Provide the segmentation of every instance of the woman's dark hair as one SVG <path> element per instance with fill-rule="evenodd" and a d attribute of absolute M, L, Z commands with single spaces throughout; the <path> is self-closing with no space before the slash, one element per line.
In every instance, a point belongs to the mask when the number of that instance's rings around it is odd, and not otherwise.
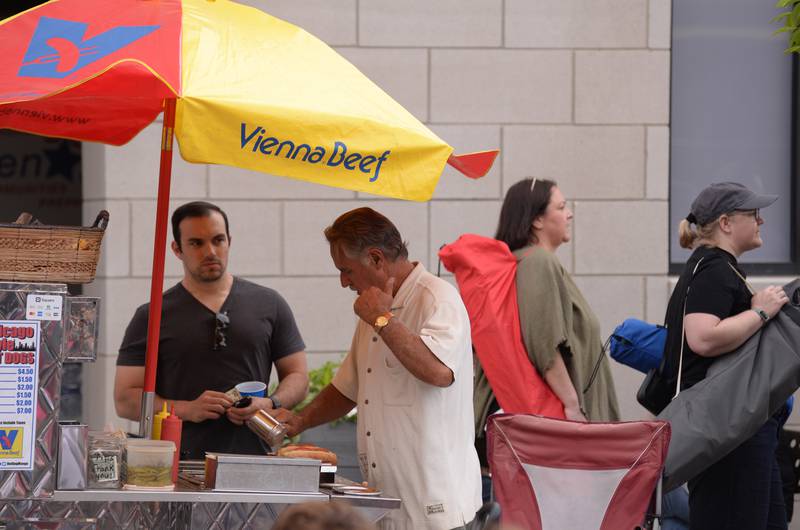
<path fill-rule="evenodd" d="M 223 210 L 217 206 L 211 203 L 202 201 L 194 201 L 182 205 L 175 210 L 171 218 L 173 237 L 179 249 L 181 248 L 180 222 L 186 218 L 207 217 L 214 212 L 220 213 L 224 220 L 226 235 L 230 241 L 229 225 L 227 216 Z"/>
<path fill-rule="evenodd" d="M 536 241 L 532 229 L 532 224 L 535 218 L 544 214 L 551 198 L 552 190 L 556 185 L 554 181 L 542 179 L 536 179 L 526 178 L 511 186 L 507 192 L 501 210 L 495 238 L 506 243 L 512 252 Z"/>
<path fill-rule="evenodd" d="M 341 244 L 343 249 L 350 258 L 360 257 L 367 248 L 379 248 L 389 261 L 395 261 L 401 258 L 406 260 L 408 256 L 407 244 L 403 240 L 398 230 L 390 220 L 373 209 L 367 207 L 363 207 L 346 212 L 338 217 L 333 224 L 324 230 L 324 234 L 330 245 Z"/>

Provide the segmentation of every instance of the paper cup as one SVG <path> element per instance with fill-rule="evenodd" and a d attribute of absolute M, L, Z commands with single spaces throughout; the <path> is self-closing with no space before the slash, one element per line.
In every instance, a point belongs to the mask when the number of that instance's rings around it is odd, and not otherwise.
<path fill-rule="evenodd" d="M 264 382 L 256 381 L 250 381 L 237 384 L 236 388 L 242 396 L 265 397 L 265 394 L 267 386 Z"/>

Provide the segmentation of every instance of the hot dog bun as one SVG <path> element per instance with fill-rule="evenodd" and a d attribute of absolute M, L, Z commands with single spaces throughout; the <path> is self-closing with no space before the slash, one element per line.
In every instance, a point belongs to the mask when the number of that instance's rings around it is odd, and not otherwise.
<path fill-rule="evenodd" d="M 329 450 L 324 448 L 309 444 L 290 444 L 281 448 L 277 451 L 277 455 L 282 457 L 297 458 L 306 458 L 317 459 L 321 461 L 325 464 L 333 465 L 337 465 L 337 458 L 336 454 Z"/>

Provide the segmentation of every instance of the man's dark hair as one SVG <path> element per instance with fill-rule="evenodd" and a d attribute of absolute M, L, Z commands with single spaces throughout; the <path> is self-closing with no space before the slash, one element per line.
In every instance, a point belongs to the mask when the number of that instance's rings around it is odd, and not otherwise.
<path fill-rule="evenodd" d="M 398 230 L 390 220 L 373 209 L 367 207 L 363 207 L 346 212 L 338 217 L 331 226 L 325 229 L 324 234 L 330 245 L 340 244 L 347 255 L 352 258 L 361 256 L 364 251 L 369 248 L 379 248 L 389 261 L 395 261 L 401 258 L 406 259 L 408 255 L 407 244 L 403 240 Z"/>
<path fill-rule="evenodd" d="M 512 185 L 507 192 L 501 210 L 495 239 L 505 242 L 512 252 L 536 241 L 532 229 L 532 224 L 535 218 L 544 214 L 551 198 L 552 190 L 556 185 L 554 181 L 542 179 L 537 179 L 527 178 Z"/>
<path fill-rule="evenodd" d="M 214 212 L 220 213 L 224 220 L 226 235 L 230 241 L 229 223 L 226 213 L 220 208 L 212 203 L 201 201 L 194 201 L 182 205 L 173 212 L 171 219 L 173 237 L 179 249 L 181 249 L 181 243 L 180 224 L 185 218 L 208 217 Z"/>

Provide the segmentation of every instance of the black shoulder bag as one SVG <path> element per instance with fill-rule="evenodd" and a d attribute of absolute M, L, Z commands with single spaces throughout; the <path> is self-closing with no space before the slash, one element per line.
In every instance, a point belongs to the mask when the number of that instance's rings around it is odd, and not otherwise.
<path fill-rule="evenodd" d="M 642 406 L 655 415 L 660 414 L 678 394 L 680 390 L 685 332 L 683 322 L 686 311 L 686 302 L 691 284 L 691 282 L 703 259 L 702 257 L 694 267 L 684 298 L 681 326 L 682 331 L 681 336 L 677 380 L 673 391 L 671 377 L 666 373 L 667 355 L 663 354 L 659 367 L 649 370 L 637 392 L 636 399 Z M 665 344 L 669 346 L 669 341 Z"/>

